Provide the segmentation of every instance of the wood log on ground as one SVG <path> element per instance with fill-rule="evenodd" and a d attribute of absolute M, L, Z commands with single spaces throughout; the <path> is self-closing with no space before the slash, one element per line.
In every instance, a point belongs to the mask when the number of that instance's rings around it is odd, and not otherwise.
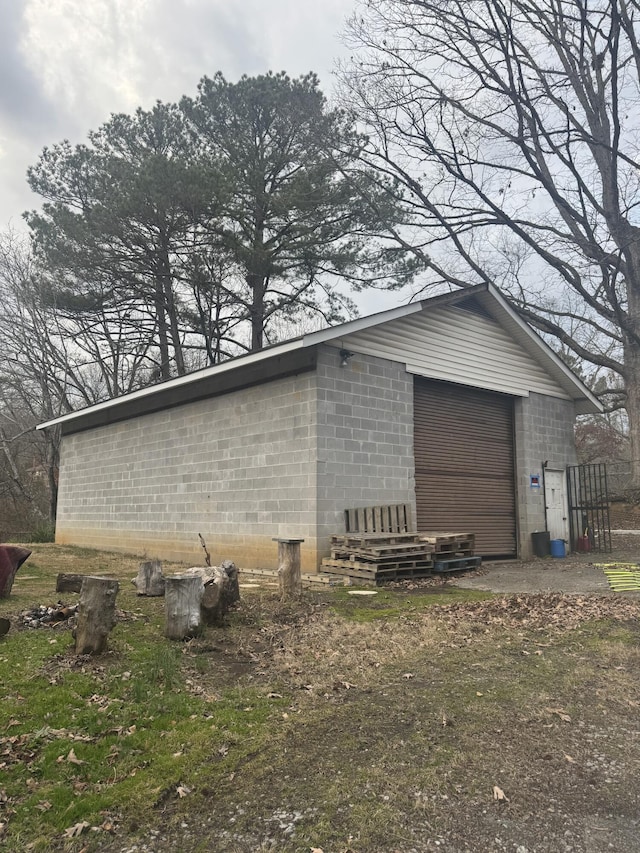
<path fill-rule="evenodd" d="M 56 592 L 81 592 L 82 583 L 86 575 L 76 574 L 60 573 L 57 575 L 56 588 Z"/>
<path fill-rule="evenodd" d="M 32 554 L 31 550 L 15 546 L 0 545 L 0 599 L 9 597 L 11 592 L 15 576 L 19 568 L 28 558 Z"/>
<path fill-rule="evenodd" d="M 0 636 L 7 634 L 10 628 L 10 623 L 9 619 L 4 618 L 0 618 Z"/>
<path fill-rule="evenodd" d="M 138 575 L 132 582 L 137 588 L 137 594 L 141 596 L 157 597 L 165 594 L 165 579 L 162 574 L 162 563 L 158 560 L 142 562 L 139 566 Z"/>
<path fill-rule="evenodd" d="M 202 580 L 203 586 L 203 592 L 200 606 L 202 623 L 206 625 L 220 625 L 231 606 L 235 605 L 240 599 L 237 567 L 232 561 L 224 561 L 221 566 L 193 567 L 187 570 L 187 574 L 199 576 Z"/>
<path fill-rule="evenodd" d="M 228 582 L 225 588 L 225 602 L 226 610 L 228 610 L 240 601 L 239 575 L 238 570 L 234 562 L 229 560 L 222 561 L 221 567 L 225 572 L 228 578 Z"/>
<path fill-rule="evenodd" d="M 281 601 L 300 597 L 302 593 L 300 544 L 304 539 L 275 539 L 278 543 L 278 576 Z"/>
<path fill-rule="evenodd" d="M 203 580 L 201 575 L 197 574 L 184 573 L 179 575 L 165 577 L 165 636 L 171 639 L 181 640 L 198 634 L 201 627 L 201 602 L 203 594 Z"/>
<path fill-rule="evenodd" d="M 208 571 L 204 583 L 203 595 L 201 602 L 201 614 L 203 623 L 209 625 L 220 625 L 227 611 L 226 600 L 226 591 L 229 580 L 225 571 L 220 567 L 211 567 Z"/>
<path fill-rule="evenodd" d="M 106 649 L 109 634 L 116 622 L 115 611 L 115 602 L 119 587 L 118 581 L 108 578 L 87 576 L 83 579 L 78 610 L 78 619 L 75 631 L 75 650 L 77 655 L 88 654 L 100 654 Z"/>

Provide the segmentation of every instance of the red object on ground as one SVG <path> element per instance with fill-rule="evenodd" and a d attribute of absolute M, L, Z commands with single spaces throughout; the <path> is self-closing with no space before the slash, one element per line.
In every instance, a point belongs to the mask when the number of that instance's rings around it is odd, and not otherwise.
<path fill-rule="evenodd" d="M 585 535 L 577 538 L 576 548 L 578 552 L 587 553 L 591 551 L 591 543 L 589 535 Z"/>
<path fill-rule="evenodd" d="M 19 568 L 28 558 L 33 553 L 29 550 L 21 547 L 0 545 L 0 598 L 8 598 L 10 594 L 15 576 Z"/>

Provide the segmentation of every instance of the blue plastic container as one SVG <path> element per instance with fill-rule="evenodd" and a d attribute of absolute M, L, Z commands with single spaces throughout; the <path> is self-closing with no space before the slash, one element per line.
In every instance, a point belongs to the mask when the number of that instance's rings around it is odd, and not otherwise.
<path fill-rule="evenodd" d="M 565 544 L 564 540 L 560 539 L 554 539 L 550 541 L 550 553 L 552 557 L 561 558 L 566 557 Z"/>

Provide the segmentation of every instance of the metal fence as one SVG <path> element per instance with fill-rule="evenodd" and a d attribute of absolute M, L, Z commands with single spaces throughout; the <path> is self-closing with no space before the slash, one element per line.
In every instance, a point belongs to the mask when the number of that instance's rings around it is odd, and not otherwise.
<path fill-rule="evenodd" d="M 587 464 L 567 468 L 568 496 L 571 546 L 572 550 L 587 552 L 610 552 L 612 548 L 607 473 L 607 467 L 604 463 Z"/>

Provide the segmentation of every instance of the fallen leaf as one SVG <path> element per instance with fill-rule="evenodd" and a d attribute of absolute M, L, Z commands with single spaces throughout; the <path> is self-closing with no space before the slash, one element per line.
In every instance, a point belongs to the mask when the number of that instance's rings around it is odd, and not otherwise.
<path fill-rule="evenodd" d="M 73 747 L 66 757 L 66 761 L 73 764 L 77 765 L 81 765 L 87 762 L 77 758 L 75 754 Z"/>
<path fill-rule="evenodd" d="M 566 722 L 571 722 L 571 717 L 561 708 L 544 708 L 548 713 L 556 715 L 562 720 Z"/>
<path fill-rule="evenodd" d="M 64 830 L 63 836 L 69 838 L 74 838 L 80 836 L 84 831 L 90 827 L 89 823 L 85 821 L 76 824 L 75 825 Z"/>
<path fill-rule="evenodd" d="M 414 674 L 415 673 L 408 672 L 406 673 L 404 673 L 402 677 L 405 679 L 411 679 L 415 677 Z"/>
<path fill-rule="evenodd" d="M 274 699 L 278 699 L 283 698 L 282 694 L 280 694 L 275 692 L 271 692 L 267 694 L 267 698 Z"/>
<path fill-rule="evenodd" d="M 45 812 L 51 809 L 52 808 L 52 804 L 50 802 L 46 801 L 42 801 L 38 803 L 37 803 L 35 807 L 37 809 L 43 812 Z"/>
<path fill-rule="evenodd" d="M 324 853 L 323 849 L 321 848 L 312 847 L 311 849 L 310 847 L 310 853 Z"/>
<path fill-rule="evenodd" d="M 509 802 L 509 798 L 505 794 L 503 790 L 499 787 L 495 785 L 493 787 L 493 796 L 495 801 Z"/>
<path fill-rule="evenodd" d="M 183 798 L 187 796 L 187 795 L 191 793 L 191 789 L 186 786 L 183 785 L 179 785 L 176 790 L 179 796 L 179 798 Z"/>
<path fill-rule="evenodd" d="M 575 759 L 571 756 L 565 753 L 563 753 L 563 755 L 566 761 L 570 763 L 575 763 Z"/>
<path fill-rule="evenodd" d="M 334 683 L 333 688 L 335 690 L 344 689 L 348 690 L 357 688 L 355 687 L 357 686 L 345 680 L 341 680 Z"/>

